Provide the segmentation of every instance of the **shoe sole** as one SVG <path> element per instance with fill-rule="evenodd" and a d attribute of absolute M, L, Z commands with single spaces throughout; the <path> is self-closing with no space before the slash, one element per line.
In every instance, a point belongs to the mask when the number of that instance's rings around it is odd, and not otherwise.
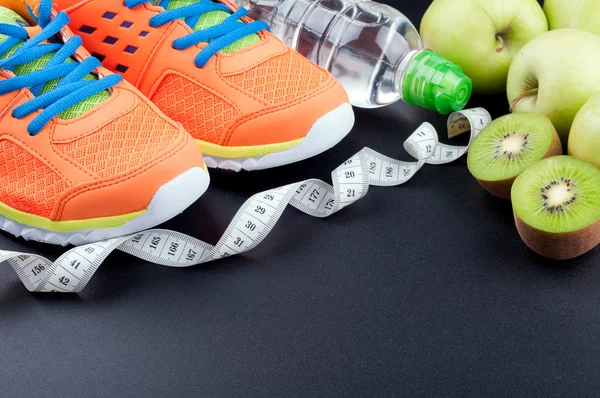
<path fill-rule="evenodd" d="M 165 184 L 158 189 L 147 208 L 139 216 L 116 227 L 57 232 L 24 224 L 18 223 L 0 214 L 0 229 L 19 237 L 29 240 L 65 246 L 69 244 L 79 245 L 131 234 L 154 227 L 174 217 L 182 212 L 202 196 L 209 186 L 210 178 L 208 172 L 201 168 L 195 166 Z M 94 219 L 95 222 L 102 223 L 102 219 Z"/>
<path fill-rule="evenodd" d="M 291 164 L 311 157 L 321 153 L 331 148 L 340 142 L 351 130 L 354 124 L 354 113 L 350 104 L 346 103 L 321 117 L 315 122 L 306 136 L 297 145 L 285 150 L 254 157 L 226 158 L 211 155 L 204 152 L 204 159 L 207 167 L 239 171 L 243 170 L 252 171 L 266 169 Z M 239 152 L 237 147 L 221 147 L 221 153 L 230 149 L 234 152 Z"/>

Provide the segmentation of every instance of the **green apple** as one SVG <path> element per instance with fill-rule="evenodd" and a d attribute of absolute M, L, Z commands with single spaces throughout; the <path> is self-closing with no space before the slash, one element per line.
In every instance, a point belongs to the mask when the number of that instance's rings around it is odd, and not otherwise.
<path fill-rule="evenodd" d="M 588 99 L 600 91 L 600 37 L 588 32 L 570 29 L 559 29 L 542 34 L 524 46 L 514 59 L 509 71 L 507 89 L 508 99 L 511 104 L 511 111 L 543 114 L 550 118 L 561 138 L 563 145 L 567 144 L 568 135 L 575 115 Z"/>
<path fill-rule="evenodd" d="M 434 0 L 421 21 L 420 31 L 425 47 L 434 51 L 461 67 L 467 76 L 472 79 L 474 92 L 483 93 L 499 93 L 505 91 L 507 76 L 510 64 L 515 54 L 529 41 L 548 30 L 546 18 L 542 9 L 536 0 Z"/>
<path fill-rule="evenodd" d="M 573 122 L 570 132 L 568 143 L 568 151 L 569 155 L 574 156 L 594 164 L 600 168 L 600 95 L 595 95 L 587 101 L 577 114 Z"/>
<path fill-rule="evenodd" d="M 549 24 L 549 29 L 573 28 L 588 31 L 600 35 L 600 24 L 597 22 L 600 21 L 600 2 L 597 0 L 544 0 L 544 8 Z"/>

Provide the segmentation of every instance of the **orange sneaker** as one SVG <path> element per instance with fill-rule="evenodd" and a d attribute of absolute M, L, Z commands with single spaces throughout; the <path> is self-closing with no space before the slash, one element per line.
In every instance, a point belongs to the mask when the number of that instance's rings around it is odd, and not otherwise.
<path fill-rule="evenodd" d="M 201 154 L 194 140 L 176 123 L 167 118 L 135 88 L 104 68 L 81 47 L 81 40 L 66 27 L 69 18 L 63 12 L 51 19 L 51 6 L 43 2 L 39 12 L 39 26 L 32 26 L 16 11 L 0 6 L 0 172 L 0 229 L 27 239 L 56 244 L 81 244 L 132 233 L 152 227 L 171 218 L 185 209 L 203 194 L 209 182 Z M 8 0 L 1 0 L 0 5 L 7 5 Z"/>
<path fill-rule="evenodd" d="M 288 164 L 313 156 L 337 144 L 353 128 L 354 116 L 345 91 L 330 73 L 305 59 L 268 32 L 267 24 L 247 18 L 245 9 L 238 9 L 230 0 L 213 1 L 207 0 L 160 0 L 160 7 L 146 0 L 56 0 L 55 5 L 71 17 L 71 29 L 82 37 L 85 47 L 103 62 L 105 67 L 122 75 L 144 93 L 168 116 L 182 124 L 198 142 L 208 166 L 236 170 L 257 170 Z"/>

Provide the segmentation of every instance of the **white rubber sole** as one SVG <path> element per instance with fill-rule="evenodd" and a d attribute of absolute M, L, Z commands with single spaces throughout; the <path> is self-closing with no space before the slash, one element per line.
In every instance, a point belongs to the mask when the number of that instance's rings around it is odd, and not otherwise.
<path fill-rule="evenodd" d="M 350 104 L 346 103 L 333 110 L 323 116 L 315 122 L 306 136 L 298 145 L 286 150 L 256 157 L 244 158 L 222 158 L 214 156 L 204 155 L 204 160 L 208 167 L 213 168 L 232 170 L 237 172 L 243 170 L 250 171 L 266 169 L 285 165 L 297 162 L 311 157 L 321 153 L 331 148 L 340 142 L 351 130 L 354 124 L 354 113 Z"/>
<path fill-rule="evenodd" d="M 55 232 L 17 223 L 5 217 L 0 214 L 0 229 L 22 238 L 35 241 L 65 246 L 69 244 L 79 245 L 131 234 L 154 227 L 174 217 L 182 212 L 197 200 L 207 190 L 210 180 L 209 174 L 202 168 L 194 167 L 170 181 L 158 189 L 145 212 L 139 217 L 126 223 L 119 227 L 102 229 L 82 230 L 67 232 Z"/>

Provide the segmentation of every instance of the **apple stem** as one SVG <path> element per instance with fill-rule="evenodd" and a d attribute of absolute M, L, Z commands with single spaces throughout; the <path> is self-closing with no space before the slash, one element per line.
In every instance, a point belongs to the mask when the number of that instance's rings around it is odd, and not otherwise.
<path fill-rule="evenodd" d="M 519 102 L 525 98 L 532 96 L 537 95 L 538 91 L 538 87 L 534 89 L 528 90 L 522 93 L 514 99 L 510 105 L 510 113 L 514 113 L 516 106 Z"/>
<path fill-rule="evenodd" d="M 504 48 L 504 40 L 502 36 L 500 35 L 496 35 L 496 38 L 498 46 L 497 45 L 496 52 L 498 53 L 502 52 Z"/>

